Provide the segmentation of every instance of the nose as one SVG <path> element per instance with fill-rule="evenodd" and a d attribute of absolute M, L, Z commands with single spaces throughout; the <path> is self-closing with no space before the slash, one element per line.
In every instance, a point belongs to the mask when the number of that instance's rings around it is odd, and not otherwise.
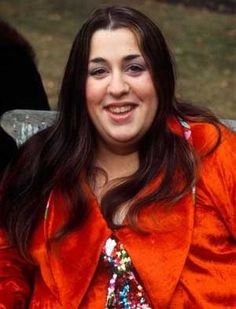
<path fill-rule="evenodd" d="M 129 84 L 128 83 L 124 78 L 121 72 L 119 72 L 112 74 L 112 75 L 107 88 L 108 94 L 109 94 L 114 97 L 120 97 L 129 92 L 130 88 Z"/>

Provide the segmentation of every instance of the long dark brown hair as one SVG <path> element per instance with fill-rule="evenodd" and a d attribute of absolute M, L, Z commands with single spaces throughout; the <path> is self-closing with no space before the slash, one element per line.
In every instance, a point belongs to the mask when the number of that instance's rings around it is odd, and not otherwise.
<path fill-rule="evenodd" d="M 152 71 L 153 82 L 157 92 L 159 101 L 157 113 L 151 127 L 140 144 L 139 157 L 142 163 L 136 172 L 114 188 L 107 192 L 101 202 L 101 210 L 111 228 L 118 228 L 113 221 L 114 215 L 122 204 L 133 200 L 140 190 L 158 176 L 162 175 L 160 185 L 151 193 L 139 200 L 132 203 L 127 215 L 128 223 L 132 228 L 138 230 L 137 216 L 141 208 L 153 201 L 157 203 L 170 203 L 178 200 L 190 190 L 192 185 L 196 182 L 198 158 L 194 151 L 182 137 L 172 132 L 166 123 L 170 116 L 196 122 L 209 122 L 218 128 L 217 119 L 210 113 L 185 103 L 180 103 L 175 97 L 175 76 L 172 58 L 160 29 L 146 16 L 132 8 L 113 6 L 96 10 L 84 24 L 78 33 L 73 44 L 67 64 L 59 98 L 59 118 L 53 126 L 41 132 L 29 140 L 20 150 L 19 156 L 4 177 L 1 188 L 1 199 L 0 224 L 6 230 L 11 242 L 17 246 L 22 254 L 27 258 L 29 241 L 38 222 L 42 217 L 45 209 L 45 205 L 51 190 L 59 191 L 64 195 L 70 216 L 67 223 L 60 232 L 61 237 L 85 221 L 89 210 L 89 206 L 86 200 L 86 196 L 80 185 L 81 178 L 87 176 L 91 170 L 95 145 L 95 130 L 88 116 L 86 105 L 85 87 L 91 38 L 94 32 L 100 29 L 106 29 L 129 28 L 137 37 L 142 52 Z M 182 180 L 181 187 L 176 177 L 177 173 Z M 220 142 L 220 129 L 219 138 L 214 147 Z"/>

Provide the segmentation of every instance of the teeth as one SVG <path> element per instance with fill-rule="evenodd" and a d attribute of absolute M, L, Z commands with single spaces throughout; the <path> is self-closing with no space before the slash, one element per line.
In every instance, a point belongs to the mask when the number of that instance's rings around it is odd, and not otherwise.
<path fill-rule="evenodd" d="M 108 108 L 110 112 L 118 114 L 121 113 L 129 112 L 133 107 L 130 105 L 128 106 L 114 107 L 110 107 Z"/>

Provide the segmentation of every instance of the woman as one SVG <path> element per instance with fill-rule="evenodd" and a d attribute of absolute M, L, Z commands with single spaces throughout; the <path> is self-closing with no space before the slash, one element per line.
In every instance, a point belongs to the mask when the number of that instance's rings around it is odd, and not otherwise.
<path fill-rule="evenodd" d="M 175 79 L 170 54 L 159 28 L 143 14 L 133 9 L 124 7 L 108 7 L 96 11 L 83 25 L 74 42 L 67 65 L 60 95 L 60 115 L 55 125 L 31 138 L 22 148 L 13 168 L 6 173 L 3 183 L 1 203 L 0 298 L 3 308 L 34 308 L 232 308 L 236 306 L 235 284 L 236 274 L 235 175 L 233 171 L 235 160 L 235 135 L 218 122 L 213 115 L 185 103 L 179 103 L 175 97 Z"/>

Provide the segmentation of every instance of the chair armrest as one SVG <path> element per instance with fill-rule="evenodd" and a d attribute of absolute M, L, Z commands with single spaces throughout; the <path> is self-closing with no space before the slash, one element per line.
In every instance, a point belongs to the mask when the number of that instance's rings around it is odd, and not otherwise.
<path fill-rule="evenodd" d="M 30 137 L 36 133 L 52 125 L 56 118 L 59 113 L 55 111 L 33 110 L 12 110 L 5 112 L 2 116 L 0 120 L 0 124 L 4 131 L 12 137 L 15 141 L 18 147 L 26 141 Z"/>

